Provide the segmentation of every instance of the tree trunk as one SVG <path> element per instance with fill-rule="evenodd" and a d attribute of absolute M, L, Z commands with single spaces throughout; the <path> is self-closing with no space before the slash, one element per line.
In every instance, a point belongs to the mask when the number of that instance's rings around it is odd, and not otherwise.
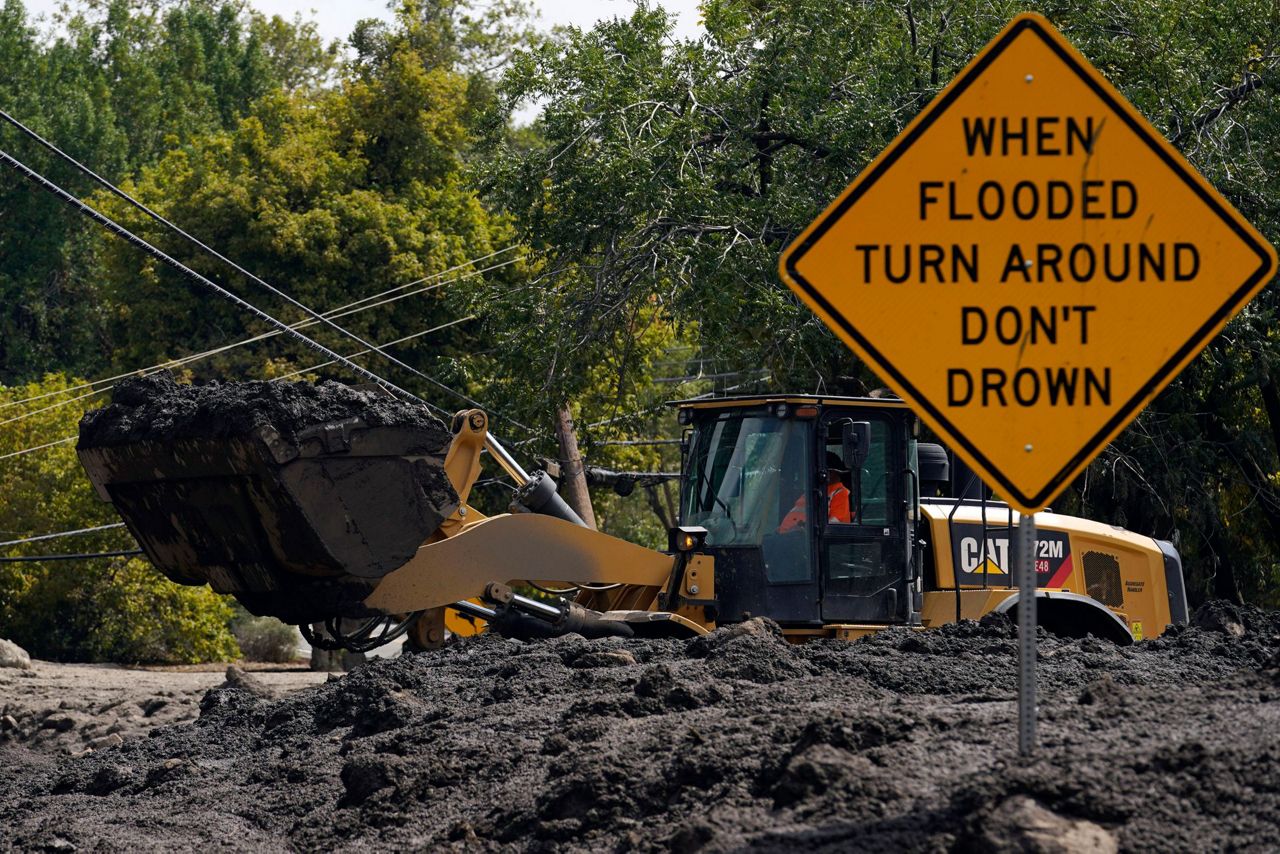
<path fill-rule="evenodd" d="M 1216 598 L 1224 599 L 1239 604 L 1243 602 L 1232 562 L 1227 550 L 1227 544 L 1223 535 L 1223 527 L 1221 518 L 1216 518 L 1209 533 L 1208 544 L 1214 567 L 1214 573 L 1212 587 L 1212 595 Z"/>
<path fill-rule="evenodd" d="M 555 432 L 559 447 L 559 461 L 561 469 L 560 490 L 563 499 L 583 520 L 592 530 L 597 527 L 585 475 L 585 470 L 579 449 L 575 427 L 567 404 L 557 408 Z"/>
<path fill-rule="evenodd" d="M 652 511 L 660 521 L 664 529 L 670 529 L 673 525 L 672 517 L 669 515 L 667 509 L 658 493 L 665 484 L 660 484 L 650 487 L 645 487 L 644 491 L 646 495 L 646 499 Z"/>
<path fill-rule="evenodd" d="M 1274 549 L 1280 549 L 1280 495 L 1269 480 L 1270 463 L 1259 463 L 1230 431 L 1222 418 L 1211 417 L 1206 421 L 1208 436 L 1222 446 L 1245 484 L 1254 491 L 1253 500 L 1257 509 L 1267 518 L 1267 524 L 1261 526 L 1262 534 Z M 1215 555 L 1215 562 L 1218 569 L 1215 579 L 1214 596 L 1243 604 L 1244 600 L 1239 578 L 1228 559 L 1226 528 L 1219 509 L 1215 511 L 1215 526 L 1209 544 Z M 1274 431 L 1280 427 L 1280 399 L 1276 398 L 1275 387 L 1268 384 L 1259 386 Z M 1280 432 L 1275 437 L 1280 448 Z"/>
<path fill-rule="evenodd" d="M 1272 378 L 1268 377 L 1265 381 L 1258 385 L 1267 415 L 1276 452 L 1280 455 L 1280 392 Z"/>

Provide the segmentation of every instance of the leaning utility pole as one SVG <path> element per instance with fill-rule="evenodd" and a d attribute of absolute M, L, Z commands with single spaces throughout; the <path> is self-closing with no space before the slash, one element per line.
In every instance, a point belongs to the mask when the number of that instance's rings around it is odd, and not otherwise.
<path fill-rule="evenodd" d="M 564 500 L 592 530 L 597 527 L 575 428 L 567 403 L 557 408 L 555 431 L 559 449 L 559 461 L 561 472 L 560 484 Z"/>

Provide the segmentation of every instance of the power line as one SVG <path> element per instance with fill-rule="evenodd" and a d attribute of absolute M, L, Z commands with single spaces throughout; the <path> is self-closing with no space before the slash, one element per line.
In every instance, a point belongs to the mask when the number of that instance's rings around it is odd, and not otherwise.
<path fill-rule="evenodd" d="M 379 345 L 384 348 L 398 345 L 467 321 L 476 319 L 475 315 L 470 315 L 391 341 Z M 310 367 L 297 370 L 272 379 L 272 381 L 280 381 L 326 367 L 335 363 L 329 361 L 310 366 Z M 358 358 L 367 354 L 372 351 L 366 350 L 355 353 L 349 354 L 348 358 Z"/>
<path fill-rule="evenodd" d="M 202 275 L 128 230 L 4 151 L 0 149 L 0 161 L 9 166 L 29 180 L 132 245 L 217 295 L 310 348 L 341 364 L 357 375 L 411 401 L 422 404 L 448 418 L 452 413 L 408 391 L 339 354 Z M 486 443 L 505 467 L 512 466 L 517 472 L 524 472 L 502 447 L 496 436 L 488 434 Z M 476 407 L 484 408 L 481 403 L 418 371 L 420 376 L 443 390 Z M 518 426 L 525 426 L 504 417 Z"/>
<path fill-rule="evenodd" d="M 401 290 L 430 281 L 452 271 L 508 252 L 521 247 L 517 243 L 448 269 L 439 274 L 418 279 L 362 298 L 341 306 L 336 307 L 330 311 L 336 312 L 371 301 Z M 506 260 L 499 264 L 487 268 L 478 272 L 495 269 L 513 264 L 524 258 L 523 254 L 518 257 Z"/>
<path fill-rule="evenodd" d="M 664 403 L 629 413 L 590 423 L 584 426 L 589 429 L 610 425 L 622 421 L 661 411 L 668 408 L 669 404 Z M 727 387 L 720 392 L 712 391 L 693 396 L 690 400 L 699 400 L 713 398 L 718 394 L 734 391 L 756 383 L 768 381 L 771 375 L 766 373 L 761 376 L 753 378 L 734 386 Z"/>
<path fill-rule="evenodd" d="M 324 345 L 305 335 L 192 269 L 136 235 L 2 150 L 0 150 L 0 161 L 79 212 L 98 223 L 122 239 L 200 285 L 264 322 L 290 335 L 306 346 L 339 361 L 356 374 L 405 398 L 419 400 L 417 396 L 364 368 L 351 362 Z"/>
<path fill-rule="evenodd" d="M 40 451 L 77 440 L 78 436 L 73 435 L 56 441 L 10 453 L 4 455 L 0 455 L 0 460 L 6 459 Z M 468 320 L 474 319 L 474 316 L 468 316 L 404 337 L 395 341 L 385 343 L 380 346 L 384 347 L 391 346 L 416 338 L 420 337 L 429 333 L 461 323 Z M 334 364 L 339 360 L 333 359 L 328 361 L 297 371 L 273 379 L 272 381 L 280 381 L 288 378 L 294 376 Z M 344 361 L 366 355 L 369 351 L 367 350 L 344 357 L 339 357 Z M 441 411 L 438 407 L 432 406 L 432 408 Z M 0 546 L 5 545 L 0 542 Z M 428 402 L 427 406 L 431 406 Z M 99 391 L 105 391 L 105 389 Z"/>
<path fill-rule="evenodd" d="M 215 250 L 119 188 L 1 109 L 0 117 L 28 137 L 67 162 L 111 193 L 166 227 L 202 251 L 222 262 L 266 290 L 312 318 L 382 357 L 389 362 L 439 388 L 475 405 L 479 404 L 414 367 L 384 352 L 378 347 L 282 291 Z M 224 291 L 212 282 L 165 255 L 157 248 L 135 236 L 100 213 L 103 225 L 117 231 L 118 235 L 151 252 L 156 257 L 204 283 L 226 297 L 235 297 L 230 291 Z M 22 166 L 32 180 L 40 179 L 50 191 L 62 189 L 42 177 Z M 255 310 L 265 318 L 284 328 L 288 327 L 245 301 L 240 300 L 244 307 Z M 406 394 L 411 394 L 366 371 L 369 376 L 383 385 Z M 65 200 L 78 202 L 85 213 L 94 210 L 63 191 L 66 196 Z M 312 341 L 318 349 L 323 347 Z M 339 361 L 343 358 L 333 354 Z M 14 164 L 21 166 L 15 159 Z"/>
<path fill-rule="evenodd" d="M 249 344 L 275 337 L 283 333 L 279 330 L 273 330 L 237 342 L 190 356 L 157 365 L 145 370 L 153 370 L 174 365 L 181 366 Z M 495 270 L 514 264 L 521 260 L 523 256 L 475 270 L 469 271 L 462 275 L 401 296 L 410 296 L 431 291 Z M 354 304 L 349 304 L 329 310 L 326 315 L 332 317 L 341 317 L 378 307 L 401 298 L 397 297 L 371 304 L 355 310 L 339 314 L 344 309 Z M 297 330 L 315 325 L 315 321 L 308 320 L 292 324 L 291 328 Z M 114 379 L 133 375 L 136 371 Z"/>
<path fill-rule="evenodd" d="M 356 342 L 439 389 L 479 408 L 482 404 L 442 383 L 423 372 L 384 352 L 377 346 L 333 322 L 333 318 L 345 315 L 339 310 L 322 315 L 270 284 L 204 243 L 119 188 L 1 109 L 0 117 L 22 133 L 62 159 L 116 196 L 180 236 L 187 241 L 308 315 L 314 323 L 322 323 Z M 342 362 L 358 374 L 403 395 L 421 399 L 368 371 L 355 366 L 316 342 L 296 332 L 297 326 L 290 327 L 178 262 L 149 243 L 133 234 L 1 150 L 0 158 L 31 180 L 64 200 L 129 242 L 221 295 L 278 327 L 280 332 L 293 331 L 294 337 L 334 358 L 332 362 Z M 370 308 L 432 289 L 425 288 L 363 307 Z M 375 295 L 340 308 L 346 309 L 382 295 Z M 428 279 L 420 279 L 394 290 L 402 290 Z M 504 253 L 515 247 L 510 246 L 486 257 Z M 527 425 L 503 418 L 527 430 Z M 427 406 L 435 408 L 429 401 L 422 400 Z"/>
<path fill-rule="evenodd" d="M 125 527 L 123 521 L 104 525 L 31 536 L 20 539 L 0 542 L 0 547 L 5 547 L 81 535 Z"/>
<path fill-rule="evenodd" d="M 593 422 L 583 425 L 583 429 L 593 429 L 655 413 L 668 408 L 668 403 L 663 403 L 628 413 Z M 767 372 L 760 376 L 752 378 L 736 385 L 727 387 L 718 392 L 712 391 L 693 396 L 690 400 L 697 400 L 708 399 L 752 385 L 768 381 L 772 375 Z M 544 433 L 513 443 L 517 447 L 522 447 L 539 441 L 554 440 L 552 436 Z M 598 441 L 594 444 L 607 444 Z"/>
<path fill-rule="evenodd" d="M 140 374 L 145 374 L 169 367 L 182 366 L 243 346 L 277 336 L 280 332 L 274 330 L 229 344 L 137 369 L 59 390 L 46 392 L 19 400 L 0 403 L 0 410 L 57 395 L 79 391 Z M 456 265 L 431 276 L 365 298 L 370 299 L 416 284 L 437 279 L 462 268 L 504 253 L 518 247 L 514 245 Z M 471 271 L 438 284 L 437 287 L 444 287 L 475 276 L 516 263 L 525 256 L 521 256 L 491 266 Z M 338 311 L 357 303 L 350 303 L 331 310 Z"/>
<path fill-rule="evenodd" d="M 749 369 L 751 370 L 736 371 L 708 374 L 689 375 L 674 377 L 658 377 L 651 381 L 657 384 L 682 384 L 701 381 L 709 381 L 719 379 L 736 378 L 746 374 L 763 373 L 766 369 Z"/>
<path fill-rule="evenodd" d="M 144 376 L 157 371 L 173 367 L 184 367 L 207 358 L 227 352 L 236 348 L 278 336 L 282 332 L 274 330 L 212 349 L 90 383 L 71 387 L 63 390 L 48 392 L 19 401 L 0 404 L 0 409 L 60 394 L 67 394 L 103 383 L 138 375 Z M 0 426 L 11 423 L 109 391 L 115 385 L 105 385 L 88 393 L 1 421 Z M 516 263 L 521 259 L 515 258 L 441 282 L 403 296 L 409 296 L 443 287 L 486 272 Z M 375 303 L 347 313 L 351 314 L 374 308 L 396 299 Z M 314 325 L 314 321 L 304 321 L 291 326 L 296 330 Z M 506 419 L 528 431 L 530 428 L 511 419 Z M 438 328 L 443 328 L 453 324 L 446 324 Z"/>
<path fill-rule="evenodd" d="M 592 443 L 597 446 L 647 446 L 676 445 L 680 444 L 682 440 L 678 438 L 655 438 L 651 439 L 623 440 L 611 440 Z"/>
<path fill-rule="evenodd" d="M 6 420 L 0 421 L 0 426 L 2 426 L 29 418 L 76 402 L 99 394 L 107 389 L 103 389 L 94 391 L 38 409 L 22 413 Z"/>
<path fill-rule="evenodd" d="M 71 436 L 65 438 L 41 445 L 21 450 L 0 455 L 0 460 L 3 460 L 17 457 L 76 441 L 77 436 Z"/>
<path fill-rule="evenodd" d="M 36 555 L 7 557 L 0 555 L 0 563 L 17 562 L 35 562 L 81 560 L 118 557 L 139 555 L 145 553 L 140 549 L 92 553 Z"/>

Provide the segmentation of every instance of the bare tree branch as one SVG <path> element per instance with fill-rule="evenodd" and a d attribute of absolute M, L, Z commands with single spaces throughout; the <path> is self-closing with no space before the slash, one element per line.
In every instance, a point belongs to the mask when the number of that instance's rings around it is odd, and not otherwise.
<path fill-rule="evenodd" d="M 1214 122 L 1218 120 L 1230 110 L 1248 98 L 1253 92 L 1262 87 L 1264 79 L 1262 74 L 1255 72 L 1247 72 L 1241 83 L 1220 93 L 1221 102 L 1207 112 L 1197 110 L 1197 117 L 1187 126 L 1179 130 L 1170 140 L 1176 146 L 1180 147 L 1181 142 L 1190 135 L 1197 135 Z"/>

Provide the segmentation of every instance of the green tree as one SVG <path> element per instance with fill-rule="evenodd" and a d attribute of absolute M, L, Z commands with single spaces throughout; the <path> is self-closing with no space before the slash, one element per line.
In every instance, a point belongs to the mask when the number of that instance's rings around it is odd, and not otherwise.
<path fill-rule="evenodd" d="M 33 29 L 19 0 L 5 0 L 0 10 L 0 107 L 100 173 L 117 181 L 192 135 L 235 126 L 253 101 L 281 88 L 295 90 L 323 81 L 335 64 L 337 47 L 323 45 L 312 24 L 263 18 L 233 0 L 195 0 L 181 4 L 92 0 L 66 8 L 63 28 L 49 38 Z M 12 382 L 33 378 L 55 368 L 95 374 L 106 364 L 111 348 L 102 279 L 90 226 L 53 198 L 13 176 L 0 187 L 0 259 L 0 380 Z M 5 125 L 0 131 L 0 146 L 79 195 L 93 185 Z"/>
<path fill-rule="evenodd" d="M 775 262 L 781 251 L 1023 5 L 1010 2 L 863 2 L 710 0 L 702 5 L 705 37 L 675 40 L 668 14 L 651 5 L 517 56 L 502 88 L 505 109 L 533 100 L 545 104 L 531 138 L 494 133 L 487 192 L 510 211 L 536 259 L 541 290 L 512 305 L 500 340 L 505 350 L 530 355 L 533 394 L 569 400 L 588 388 L 589 366 L 618 343 L 644 306 L 657 304 L 668 324 L 689 330 L 698 358 L 713 358 L 725 373 L 765 368 L 772 388 L 865 393 L 879 384 L 778 281 Z M 1277 441 L 1280 437 L 1280 401 L 1275 390 L 1275 290 L 1270 288 L 1077 486 L 1067 504 L 1167 538 L 1179 530 L 1194 595 L 1274 596 L 1280 545 Z M 1082 3 L 1034 3 L 1266 234 L 1280 237 L 1280 101 L 1280 11 L 1263 0 L 1095 0 Z"/>
<path fill-rule="evenodd" d="M 331 90 L 277 93 L 259 98 L 234 128 L 200 135 L 170 151 L 127 186 L 143 201 L 299 301 L 318 310 L 333 309 L 412 281 L 420 285 L 392 294 L 403 299 L 344 315 L 338 321 L 367 340 L 384 343 L 458 319 L 445 297 L 454 280 L 468 280 L 481 265 L 467 263 L 509 246 L 513 236 L 504 218 L 487 210 L 465 180 L 474 135 L 471 122 L 478 112 L 471 100 L 477 89 L 460 53 L 440 52 L 439 39 L 463 39 L 470 30 L 440 32 L 433 11 L 408 2 L 401 10 L 395 30 L 362 25 L 353 41 L 359 52 Z M 117 240 L 101 239 L 115 364 L 126 369 L 221 345 L 264 331 L 241 313 Z M 283 318 L 296 322 L 303 315 L 192 249 L 117 200 L 98 195 L 97 201 L 113 216 L 197 270 Z M 318 360 L 279 338 L 254 350 L 237 350 L 193 369 L 197 377 L 272 374 L 309 366 Z M 469 347 L 466 326 L 454 326 L 396 353 L 446 382 L 467 385 L 470 375 L 451 360 Z M 368 364 L 451 408 L 461 401 L 371 358 Z M 307 330 L 343 353 L 360 348 L 314 325 Z M 515 265 L 496 272 L 492 278 L 505 286 L 520 280 L 522 267 Z"/>
<path fill-rule="evenodd" d="M 87 560 L 36 562 L 0 562 L 0 634 L 18 643 L 40 658 L 61 660 L 184 663 L 235 659 L 239 653 L 228 626 L 232 615 L 228 600 L 205 587 L 185 587 L 169 581 L 140 558 L 100 558 Z M 71 442 L 40 452 L 8 455 L 75 434 L 82 405 L 58 405 L 83 394 L 78 379 L 52 373 L 39 382 L 0 389 L 0 542 L 38 534 L 106 525 L 119 521 L 111 506 L 98 499 L 84 473 Z M 118 551 L 137 547 L 125 530 L 114 529 L 68 538 L 0 548 L 0 556 Z"/>

